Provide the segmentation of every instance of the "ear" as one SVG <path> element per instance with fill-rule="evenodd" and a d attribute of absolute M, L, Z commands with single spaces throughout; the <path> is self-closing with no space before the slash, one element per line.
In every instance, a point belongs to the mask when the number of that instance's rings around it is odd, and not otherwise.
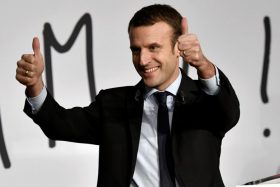
<path fill-rule="evenodd" d="M 174 47 L 174 51 L 178 59 L 180 56 L 180 51 L 178 47 L 178 42 L 177 40 Z"/>

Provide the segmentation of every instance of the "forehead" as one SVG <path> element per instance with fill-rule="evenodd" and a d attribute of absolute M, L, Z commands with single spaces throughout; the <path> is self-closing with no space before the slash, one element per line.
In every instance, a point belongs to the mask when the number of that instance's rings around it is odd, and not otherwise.
<path fill-rule="evenodd" d="M 164 22 L 158 22 L 154 24 L 147 26 L 142 26 L 131 28 L 129 32 L 130 43 L 134 45 L 141 45 L 157 42 L 162 43 L 164 42 L 168 42 L 169 43 L 173 34 L 173 30 L 171 26 Z"/>

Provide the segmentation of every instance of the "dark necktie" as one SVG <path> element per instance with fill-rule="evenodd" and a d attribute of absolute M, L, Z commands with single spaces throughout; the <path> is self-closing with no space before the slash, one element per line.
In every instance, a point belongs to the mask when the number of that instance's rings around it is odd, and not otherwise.
<path fill-rule="evenodd" d="M 155 96 L 158 102 L 158 120 L 157 125 L 158 125 L 157 129 L 158 135 L 158 150 L 159 160 L 160 182 L 160 187 L 174 187 L 175 185 L 175 181 L 174 166 L 172 157 L 171 142 L 171 138 L 169 122 L 168 109 L 166 103 L 167 96 L 167 92 L 157 92 L 156 91 Z"/>

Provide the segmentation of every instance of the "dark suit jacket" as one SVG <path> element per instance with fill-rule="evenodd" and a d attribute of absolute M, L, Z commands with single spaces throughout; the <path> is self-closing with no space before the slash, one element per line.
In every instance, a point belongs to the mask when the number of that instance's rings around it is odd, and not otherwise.
<path fill-rule="evenodd" d="M 103 90 L 96 96 L 96 100 L 87 107 L 83 108 L 77 107 L 70 109 L 65 109 L 58 104 L 49 93 L 41 109 L 36 115 L 32 115 L 30 106 L 26 103 L 24 111 L 40 126 L 43 131 L 50 139 L 95 144 L 99 145 L 99 167 L 98 182 L 97 186 L 102 187 L 129 187 L 133 176 L 137 154 L 140 135 L 143 106 L 143 99 L 144 85 L 141 80 L 136 86 L 132 86 Z M 210 96 L 204 93 L 200 88 L 199 82 L 191 79 L 183 73 L 182 80 L 176 98 L 174 109 L 172 127 L 172 147 L 175 166 L 176 178 L 181 187 L 220 187 L 224 186 L 220 173 L 219 166 L 219 161 L 221 149 L 221 142 L 226 132 L 236 124 L 239 118 L 239 102 L 233 89 L 225 75 L 220 70 L 220 80 L 221 88 L 219 94 L 214 96 Z"/>

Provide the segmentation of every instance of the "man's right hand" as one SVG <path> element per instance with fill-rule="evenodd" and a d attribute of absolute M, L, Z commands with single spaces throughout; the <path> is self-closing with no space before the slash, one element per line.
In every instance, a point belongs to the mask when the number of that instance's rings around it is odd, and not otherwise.
<path fill-rule="evenodd" d="M 44 70 L 44 61 L 43 56 L 40 50 L 40 43 L 38 38 L 34 37 L 32 42 L 33 54 L 23 54 L 21 58 L 17 63 L 16 75 L 16 79 L 22 84 L 26 86 L 26 93 L 28 97 L 34 97 L 40 94 L 44 85 L 42 78 L 42 74 Z"/>

